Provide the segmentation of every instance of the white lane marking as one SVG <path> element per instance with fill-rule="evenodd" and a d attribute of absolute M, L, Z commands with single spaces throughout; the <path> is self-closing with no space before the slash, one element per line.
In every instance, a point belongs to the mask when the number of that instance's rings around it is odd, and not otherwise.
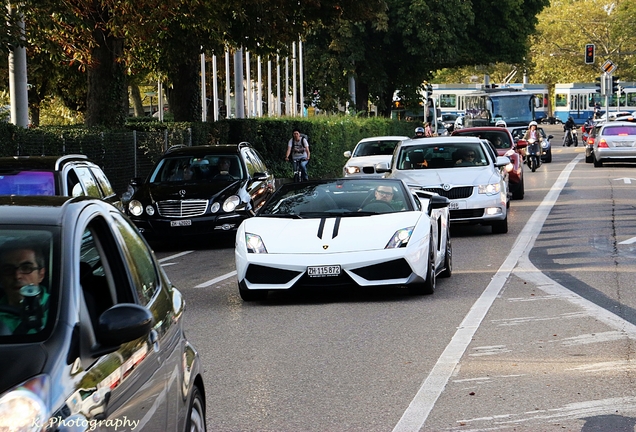
<path fill-rule="evenodd" d="M 543 225 L 575 166 L 584 157 L 580 153 L 568 164 L 546 196 L 530 218 L 516 240 L 510 253 L 480 297 L 474 304 L 464 319 L 453 337 L 393 430 L 393 432 L 406 432 L 419 431 L 423 426 L 435 403 L 444 389 L 448 381 L 488 311 L 497 297 L 520 258 L 528 255 Z"/>
<path fill-rule="evenodd" d="M 636 243 L 636 237 L 633 237 L 629 239 L 618 243 L 619 244 L 631 244 Z"/>
<path fill-rule="evenodd" d="M 234 276 L 236 276 L 237 272 L 233 271 L 226 274 L 210 280 L 195 286 L 195 288 L 205 288 L 215 284 L 219 282 Z"/>
<path fill-rule="evenodd" d="M 566 338 L 559 340 L 549 341 L 549 343 L 554 343 L 561 344 L 565 346 L 572 346 L 593 344 L 623 340 L 627 337 L 623 332 L 616 330 L 611 331 L 589 334 L 578 335 L 578 336 Z"/>
<path fill-rule="evenodd" d="M 160 263 L 164 263 L 163 262 L 172 260 L 188 254 L 193 252 L 193 250 L 189 250 L 191 251 L 186 251 L 175 254 L 158 260 L 159 262 Z"/>
<path fill-rule="evenodd" d="M 614 181 L 618 181 L 623 180 L 624 184 L 632 184 L 632 181 L 630 180 L 636 180 L 636 179 L 628 178 L 616 178 L 618 179 L 614 179 Z"/>

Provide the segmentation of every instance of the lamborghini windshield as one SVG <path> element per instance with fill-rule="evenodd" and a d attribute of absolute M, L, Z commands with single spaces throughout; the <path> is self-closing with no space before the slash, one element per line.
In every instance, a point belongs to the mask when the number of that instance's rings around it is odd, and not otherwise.
<path fill-rule="evenodd" d="M 257 216 L 296 218 L 319 218 L 331 216 L 360 216 L 391 213 L 413 210 L 413 205 L 407 190 L 401 181 L 382 179 L 338 179 L 336 180 L 286 184 L 278 190 L 259 212 Z"/>

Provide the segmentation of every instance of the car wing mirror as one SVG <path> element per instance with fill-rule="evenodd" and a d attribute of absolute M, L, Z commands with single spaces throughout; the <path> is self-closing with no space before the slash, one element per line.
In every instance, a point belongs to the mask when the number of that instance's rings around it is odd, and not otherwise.
<path fill-rule="evenodd" d="M 252 177 L 252 181 L 266 181 L 268 178 L 267 174 L 262 172 L 255 172 Z"/>
<path fill-rule="evenodd" d="M 496 159 L 495 166 L 500 167 L 501 167 L 505 166 L 511 163 L 510 158 L 506 156 L 498 156 Z"/>
<path fill-rule="evenodd" d="M 389 163 L 385 162 L 380 162 L 375 165 L 375 169 L 376 173 L 388 173 L 392 172 L 391 168 L 389 167 Z"/>
<path fill-rule="evenodd" d="M 350 158 L 352 155 L 351 151 L 345 151 L 343 154 L 345 158 Z"/>
<path fill-rule="evenodd" d="M 123 343 L 127 343 L 148 335 L 151 331 L 154 324 L 154 319 L 152 313 L 146 308 L 140 305 L 131 303 L 121 303 L 113 306 L 105 311 L 100 315 L 96 331 L 96 335 L 99 346 L 93 350 L 93 355 L 98 356 L 116 351 Z"/>
<path fill-rule="evenodd" d="M 548 135 L 547 139 L 550 140 L 555 137 L 552 135 Z"/>

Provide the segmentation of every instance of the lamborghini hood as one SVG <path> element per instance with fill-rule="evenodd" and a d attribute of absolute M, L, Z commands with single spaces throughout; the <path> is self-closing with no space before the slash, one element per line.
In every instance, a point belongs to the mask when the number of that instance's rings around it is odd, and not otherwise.
<path fill-rule="evenodd" d="M 395 213 L 367 216 L 331 217 L 304 219 L 287 219 L 267 217 L 257 217 L 249 219 L 244 222 L 245 232 L 259 235 L 269 254 L 335 253 L 368 251 L 384 249 L 398 229 L 416 226 L 421 217 L 429 217 L 424 213 L 417 211 Z"/>

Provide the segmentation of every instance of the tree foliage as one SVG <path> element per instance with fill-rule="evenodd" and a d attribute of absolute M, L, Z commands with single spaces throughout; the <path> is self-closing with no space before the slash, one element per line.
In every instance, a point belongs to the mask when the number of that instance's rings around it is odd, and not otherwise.
<path fill-rule="evenodd" d="M 528 37 L 534 30 L 537 21 L 536 16 L 549 0 L 509 0 L 494 2 L 487 0 L 464 1 L 452 0 L 443 3 L 437 0 L 387 0 L 387 8 L 372 21 L 341 20 L 331 23 L 322 22 L 321 26 L 311 31 L 307 38 L 308 52 L 308 83 L 319 96 L 319 104 L 324 109 L 333 109 L 336 100 L 341 100 L 350 76 L 356 77 L 356 93 L 359 109 L 364 110 L 367 96 L 387 114 L 394 94 L 398 90 L 402 99 L 411 103 L 418 103 L 423 82 L 431 78 L 436 70 L 464 65 L 485 64 L 498 61 L 521 62 L 526 54 Z M 324 87 L 324 83 L 338 83 L 336 93 Z"/>

